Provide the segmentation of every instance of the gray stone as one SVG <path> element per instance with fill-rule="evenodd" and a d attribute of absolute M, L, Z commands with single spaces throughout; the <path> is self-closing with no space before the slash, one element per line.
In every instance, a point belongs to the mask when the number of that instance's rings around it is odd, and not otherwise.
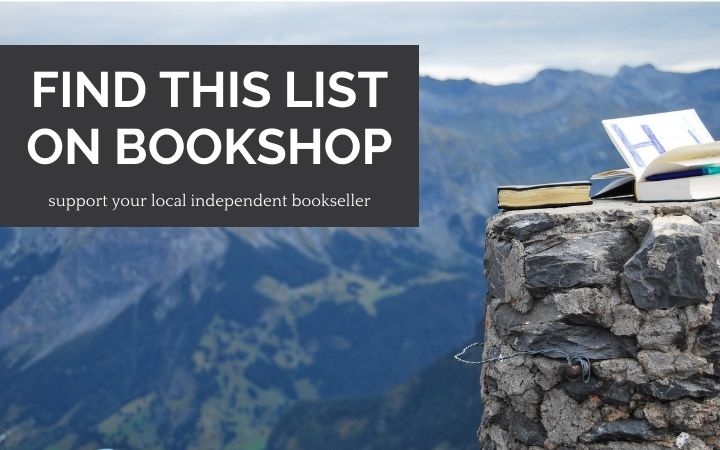
<path fill-rule="evenodd" d="M 524 250 L 522 245 L 518 240 L 508 241 L 496 241 L 488 242 L 485 261 L 486 275 L 488 282 L 488 291 L 490 296 L 501 299 L 521 312 L 527 312 L 532 306 L 530 294 L 525 287 L 525 280 L 524 267 L 522 262 Z"/>
<path fill-rule="evenodd" d="M 697 344 L 706 352 L 710 355 L 711 359 L 715 361 L 716 366 L 720 366 L 720 300 L 717 295 L 714 303 L 710 322 L 698 333 L 697 340 Z"/>
<path fill-rule="evenodd" d="M 593 373 L 600 378 L 621 382 L 627 380 L 637 383 L 647 382 L 649 380 L 642 367 L 635 359 L 627 358 L 620 358 L 616 359 L 612 359 L 597 361 L 593 363 Z"/>
<path fill-rule="evenodd" d="M 674 310 L 659 310 L 648 312 L 645 318 L 637 336 L 638 346 L 643 349 L 670 351 L 679 349 L 683 350 L 687 347 L 685 342 L 686 334 L 681 326 L 679 318 Z"/>
<path fill-rule="evenodd" d="M 529 239 L 537 234 L 550 229 L 558 225 L 555 219 L 549 213 L 537 213 L 539 214 L 524 215 L 518 220 L 513 220 L 511 215 L 501 219 L 494 227 L 494 231 L 498 234 L 501 239 L 509 240 L 516 239 L 523 242 Z"/>
<path fill-rule="evenodd" d="M 591 287 L 614 284 L 616 278 L 621 271 L 625 262 L 634 252 L 637 247 L 635 241 L 626 230 L 617 230 L 599 231 L 591 234 L 573 235 L 569 234 L 556 238 L 551 242 L 543 242 L 542 245 L 526 246 L 525 272 L 527 289 L 534 295 L 542 295 L 553 290 L 583 287 Z"/>
<path fill-rule="evenodd" d="M 481 442 L 481 446 L 482 450 L 509 450 L 512 439 L 507 431 L 495 425 L 487 427 L 486 439 Z"/>
<path fill-rule="evenodd" d="M 608 328 L 612 326 L 613 322 L 612 311 L 612 292 L 608 289 L 580 288 L 564 292 L 553 293 L 547 296 L 543 301 L 545 303 L 554 303 L 559 313 L 562 317 L 564 321 L 573 323 L 599 325 Z"/>
<path fill-rule="evenodd" d="M 530 389 L 534 387 L 534 383 L 532 383 L 532 375 L 529 367 L 525 364 L 523 358 L 513 358 L 488 364 L 484 367 L 488 375 L 495 379 L 497 389 L 507 396 L 520 396 Z"/>
<path fill-rule="evenodd" d="M 709 294 L 717 289 L 719 276 L 718 263 L 714 257 L 708 259 L 708 255 L 717 255 L 718 251 L 708 232 L 688 216 L 669 216 L 655 218 L 649 231 L 636 254 L 625 264 L 624 271 L 625 281 L 630 291 L 636 306 L 643 309 L 668 308 L 706 302 Z"/>
<path fill-rule="evenodd" d="M 627 405 L 630 400 L 630 392 L 629 383 L 625 382 L 612 382 L 594 378 L 586 382 L 579 380 L 569 380 L 560 385 L 566 393 L 577 402 L 582 402 L 588 399 L 589 395 L 594 395 L 598 397 L 605 403 L 616 405 Z"/>
<path fill-rule="evenodd" d="M 594 416 L 598 413 L 589 410 L 573 400 L 562 389 L 552 389 L 545 394 L 544 400 L 541 406 L 541 413 L 542 423 L 548 434 L 548 438 L 552 443 L 570 445 L 576 442 L 577 438 L 583 433 L 592 427 L 595 421 Z"/>
<path fill-rule="evenodd" d="M 527 360 L 531 361 L 534 378 L 535 383 L 544 391 L 551 389 L 557 385 L 568 376 L 568 370 L 574 371 L 574 367 L 569 367 L 564 359 L 559 360 L 536 355 L 535 357 L 528 357 Z"/>
<path fill-rule="evenodd" d="M 552 320 L 562 316 L 558 314 L 554 304 L 537 303 L 529 314 L 520 314 L 507 305 L 500 305 L 496 313 L 494 325 L 503 330 L 505 335 L 511 337 L 515 350 L 536 351 L 547 349 L 559 349 L 568 354 L 583 355 L 591 359 L 604 359 L 634 356 L 636 349 L 634 339 L 614 335 L 607 329 L 595 326 L 570 324 L 562 321 Z"/>
<path fill-rule="evenodd" d="M 601 414 L 602 420 L 607 422 L 611 422 L 628 419 L 630 416 L 630 412 L 627 406 L 605 405 L 601 407 Z"/>
<path fill-rule="evenodd" d="M 492 240 L 488 239 L 485 246 L 484 267 L 484 273 L 487 285 L 488 297 L 501 299 L 504 298 L 505 282 L 503 270 L 504 262 L 508 257 L 512 248 L 512 242 L 508 241 Z"/>
<path fill-rule="evenodd" d="M 538 325 L 560 321 L 563 317 L 558 310 L 554 303 L 536 302 L 531 310 L 526 313 L 521 313 L 512 308 L 508 303 L 498 305 L 494 312 L 493 325 L 505 330 L 509 330 L 528 325 Z"/>
<path fill-rule="evenodd" d="M 713 304 L 706 303 L 695 305 L 689 305 L 685 307 L 685 316 L 688 329 L 693 330 L 708 325 L 712 319 Z"/>
<path fill-rule="evenodd" d="M 594 450 L 607 449 L 652 450 L 671 447 L 690 449 L 720 448 L 720 243 L 720 201 L 650 204 L 615 201 L 598 201 L 588 206 L 507 212 L 490 219 L 487 224 L 486 269 L 490 286 L 485 318 L 486 357 L 557 348 L 569 354 L 584 354 L 590 358 L 592 376 L 587 383 L 580 377 L 579 365 L 569 365 L 561 355 L 522 355 L 483 367 L 481 387 L 485 409 L 479 436 L 483 448 L 529 450 Z"/>
<path fill-rule="evenodd" d="M 661 379 L 673 376 L 673 377 L 686 378 L 696 374 L 713 374 L 713 368 L 705 358 L 689 353 L 681 353 L 677 352 L 669 353 L 658 351 L 653 351 L 643 350 L 638 353 L 637 357 L 639 362 L 643 365 L 645 372 L 652 379 Z"/>
<path fill-rule="evenodd" d="M 668 401 L 673 400 L 677 400 L 684 397 L 701 398 L 705 398 L 717 396 L 720 392 L 720 385 L 711 379 L 695 377 L 682 380 L 671 380 L 664 382 L 654 382 L 642 384 L 638 386 L 640 392 L 658 399 Z"/>
<path fill-rule="evenodd" d="M 643 443 L 634 443 L 618 441 L 611 441 L 604 443 L 598 443 L 583 447 L 577 446 L 577 450 L 667 450 L 667 446 L 663 441 L 663 445 L 645 442 Z"/>
<path fill-rule="evenodd" d="M 488 424 L 491 425 L 498 425 L 503 429 L 508 430 L 510 436 L 514 439 L 526 445 L 533 445 L 542 446 L 547 438 L 547 433 L 540 423 L 532 420 L 523 414 L 518 413 L 511 409 L 506 407 L 501 410 L 499 414 L 490 418 Z"/>
<path fill-rule="evenodd" d="M 643 407 L 642 412 L 645 418 L 653 427 L 658 428 L 666 428 L 670 425 L 666 417 L 667 411 L 667 406 L 657 403 L 648 403 Z"/>
<path fill-rule="evenodd" d="M 701 439 L 695 436 L 690 435 L 689 433 L 683 432 L 678 435 L 674 442 L 676 448 L 680 449 L 695 450 L 708 450 L 712 447 L 707 446 Z"/>
<path fill-rule="evenodd" d="M 639 332 L 641 323 L 641 312 L 634 306 L 627 304 L 621 304 L 613 307 L 613 322 L 611 328 L 611 332 L 616 335 L 623 336 L 630 336 L 635 335 Z"/>
<path fill-rule="evenodd" d="M 706 422 L 714 420 L 715 416 L 718 412 L 708 411 L 703 404 L 690 399 L 682 399 L 672 402 L 669 407 L 668 419 L 671 424 L 681 429 L 690 430 L 702 430 Z"/>
<path fill-rule="evenodd" d="M 659 441 L 669 438 L 668 434 L 654 430 L 646 420 L 628 419 L 611 422 L 604 422 L 596 426 L 579 436 L 579 441 L 585 443 L 590 443 L 608 441 L 630 441 L 634 442 L 651 441 Z"/>

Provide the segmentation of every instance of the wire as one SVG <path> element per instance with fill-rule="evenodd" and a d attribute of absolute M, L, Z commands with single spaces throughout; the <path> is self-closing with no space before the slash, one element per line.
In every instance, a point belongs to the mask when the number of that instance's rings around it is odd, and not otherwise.
<path fill-rule="evenodd" d="M 571 366 L 580 366 L 583 380 L 586 384 L 590 380 L 591 374 L 591 361 L 587 356 L 580 354 L 570 354 L 558 348 L 551 348 L 532 351 L 519 351 L 506 355 L 499 354 L 499 356 L 478 361 L 467 360 L 461 357 L 469 350 L 474 347 L 484 347 L 484 343 L 475 342 L 466 346 L 458 353 L 454 357 L 456 360 L 465 364 L 480 365 L 487 363 L 492 363 L 525 355 L 538 355 L 549 356 L 553 354 L 560 355 L 566 359 L 567 363 Z"/>

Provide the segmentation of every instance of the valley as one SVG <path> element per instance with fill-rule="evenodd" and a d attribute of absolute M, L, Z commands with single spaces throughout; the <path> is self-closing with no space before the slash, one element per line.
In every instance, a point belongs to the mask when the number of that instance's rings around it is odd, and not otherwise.
<path fill-rule="evenodd" d="M 463 450 L 477 447 L 474 431 L 480 416 L 476 371 L 450 361 L 452 351 L 479 337 L 485 283 L 482 272 L 485 220 L 496 211 L 496 186 L 577 179 L 622 164 L 599 123 L 606 118 L 694 107 L 715 136 L 720 135 L 720 70 L 677 75 L 644 66 L 621 69 L 613 78 L 576 71 L 544 70 L 527 83 L 498 86 L 420 78 L 420 228 L 25 228 L 0 230 L 0 419 L 1 449 L 86 449 L 109 448 L 184 449 L 358 449 L 424 449 Z"/>

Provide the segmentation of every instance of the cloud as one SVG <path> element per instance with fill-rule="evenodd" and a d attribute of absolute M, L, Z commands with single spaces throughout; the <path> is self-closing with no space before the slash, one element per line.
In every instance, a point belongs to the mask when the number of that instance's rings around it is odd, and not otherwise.
<path fill-rule="evenodd" d="M 718 66 L 715 56 L 720 43 L 720 4 L 714 3 L 388 3 L 181 3 L 0 3 L 0 43 L 111 44 L 416 44 L 420 46 L 421 72 L 442 78 L 465 78 L 497 84 L 525 80 L 541 68 L 581 69 L 603 74 L 613 74 L 620 66 L 653 63 L 659 67 L 685 71 Z"/>
<path fill-rule="evenodd" d="M 478 67 L 458 65 L 443 65 L 423 64 L 420 69 L 420 74 L 443 80 L 448 79 L 469 79 L 481 83 L 496 84 L 494 85 L 510 83 L 524 82 L 533 78 L 539 71 L 543 69 L 543 66 L 535 64 L 518 64 L 506 66 L 498 66 Z"/>
<path fill-rule="evenodd" d="M 685 62 L 677 64 L 673 64 L 665 66 L 660 66 L 660 69 L 671 72 L 690 73 L 712 68 L 716 69 L 720 67 L 720 59 L 707 59 L 709 60 L 691 61 Z"/>

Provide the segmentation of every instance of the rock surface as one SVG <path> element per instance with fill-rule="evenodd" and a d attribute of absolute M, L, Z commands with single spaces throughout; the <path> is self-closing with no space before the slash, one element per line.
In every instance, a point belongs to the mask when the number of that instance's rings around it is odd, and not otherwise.
<path fill-rule="evenodd" d="M 720 201 L 650 204 L 621 201 L 597 201 L 589 206 L 504 212 L 489 219 L 486 229 L 485 275 L 488 281 L 484 358 L 523 352 L 553 351 L 546 354 L 524 354 L 483 366 L 481 383 L 485 410 L 479 434 L 482 449 L 583 449 L 720 448 L 720 302 L 715 301 L 720 292 Z M 591 378 L 585 383 L 579 365 L 571 366 L 559 351 L 591 360 Z"/>

